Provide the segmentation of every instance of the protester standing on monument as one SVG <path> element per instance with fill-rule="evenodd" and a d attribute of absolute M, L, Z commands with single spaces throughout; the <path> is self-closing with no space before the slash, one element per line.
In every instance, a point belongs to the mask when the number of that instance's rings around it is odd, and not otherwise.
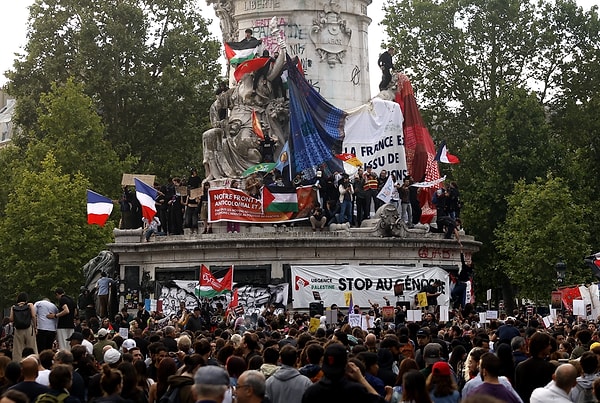
<path fill-rule="evenodd" d="M 380 91 L 386 90 L 391 81 L 392 77 L 391 70 L 393 70 L 393 64 L 392 57 L 395 52 L 393 48 L 389 47 L 388 49 L 381 54 L 378 60 L 378 64 L 382 71 L 382 79 L 379 85 Z"/>
<path fill-rule="evenodd" d="M 208 192 L 210 187 L 210 182 L 206 181 L 203 184 L 203 190 L 202 194 L 200 198 L 200 218 L 203 222 L 203 230 L 202 234 L 212 233 L 212 224 L 208 222 L 209 198 Z"/>
<path fill-rule="evenodd" d="M 252 35 L 253 33 L 252 29 L 248 28 L 245 31 L 245 37 L 240 41 L 243 42 L 247 42 L 252 40 L 256 40 L 256 38 Z"/>
<path fill-rule="evenodd" d="M 350 223 L 352 220 L 352 196 L 354 192 L 352 184 L 349 182 L 349 178 L 347 174 L 343 174 L 342 178 L 342 182 L 340 183 L 338 188 L 340 196 L 339 195 L 340 209 L 338 224 Z"/>
<path fill-rule="evenodd" d="M 240 231 L 240 223 L 238 222 L 231 221 L 227 221 L 227 232 L 230 233 L 239 233 Z M 239 189 L 239 181 L 237 180 L 232 180 L 230 187 L 234 189 Z"/>

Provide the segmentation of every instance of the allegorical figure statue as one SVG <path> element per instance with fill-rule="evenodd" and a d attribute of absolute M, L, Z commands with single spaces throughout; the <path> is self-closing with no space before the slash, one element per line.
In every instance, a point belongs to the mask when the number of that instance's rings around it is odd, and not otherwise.
<path fill-rule="evenodd" d="M 283 99 L 274 99 L 271 82 L 280 76 L 285 65 L 285 42 L 280 40 L 280 54 L 273 62 L 271 58 L 265 68 L 243 75 L 234 87 L 218 95 L 216 100 L 211 107 L 210 117 L 213 128 L 203 133 L 203 161 L 206 175 L 209 180 L 223 178 L 240 178 L 246 169 L 261 162 L 261 157 L 259 139 L 252 129 L 252 114 L 254 110 L 260 122 L 264 122 L 267 130 L 272 138 L 277 138 L 278 145 L 283 145 L 288 135 L 282 131 L 285 126 L 280 122 Z M 223 120 L 219 119 L 219 109 L 229 108 L 229 115 Z"/>

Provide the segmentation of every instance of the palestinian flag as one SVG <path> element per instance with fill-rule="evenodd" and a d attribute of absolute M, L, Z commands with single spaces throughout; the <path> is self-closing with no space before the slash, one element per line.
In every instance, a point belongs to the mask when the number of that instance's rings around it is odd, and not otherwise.
<path fill-rule="evenodd" d="M 195 288 L 195 295 L 201 298 L 212 298 L 226 293 L 230 293 L 233 288 L 233 266 L 231 266 L 224 277 L 220 279 L 216 279 L 210 271 L 205 265 L 202 265 L 198 287 Z"/>
<path fill-rule="evenodd" d="M 258 47 L 262 44 L 261 40 L 253 38 L 249 40 L 245 40 L 238 42 L 225 42 L 225 54 L 231 65 L 237 65 L 247 60 L 253 59 L 258 52 Z"/>
<path fill-rule="evenodd" d="M 298 198 L 296 188 L 292 187 L 274 186 L 269 187 L 265 186 L 262 189 L 262 200 L 264 212 L 278 212 L 282 213 L 291 212 L 298 212 Z"/>

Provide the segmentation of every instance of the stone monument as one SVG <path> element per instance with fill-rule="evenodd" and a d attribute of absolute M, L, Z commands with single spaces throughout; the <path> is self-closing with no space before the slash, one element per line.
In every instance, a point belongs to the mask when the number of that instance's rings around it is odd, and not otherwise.
<path fill-rule="evenodd" d="M 243 38 L 245 29 L 252 29 L 254 37 L 263 41 L 263 47 L 272 54 L 279 49 L 280 39 L 287 43 L 287 52 L 291 57 L 298 56 L 307 79 L 320 94 L 332 104 L 341 109 L 350 109 L 363 104 L 370 99 L 370 89 L 368 63 L 368 27 L 371 21 L 367 14 L 367 7 L 373 0 L 309 0 L 300 2 L 292 0 L 207 0 L 208 4 L 212 4 L 219 19 L 224 42 L 237 41 Z M 275 16 L 279 38 L 272 36 L 272 28 L 268 25 Z"/>

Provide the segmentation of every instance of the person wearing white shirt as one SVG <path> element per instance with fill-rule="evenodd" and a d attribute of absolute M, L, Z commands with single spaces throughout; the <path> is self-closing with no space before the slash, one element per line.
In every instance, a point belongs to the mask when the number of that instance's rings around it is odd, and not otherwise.
<path fill-rule="evenodd" d="M 578 373 L 576 368 L 571 364 L 563 364 L 558 366 L 552 377 L 553 379 L 546 387 L 536 388 L 531 395 L 530 403 L 572 403 L 572 401 L 569 397 L 569 393 L 572 388 L 576 386 Z"/>
<path fill-rule="evenodd" d="M 47 298 L 45 298 L 33 304 L 36 311 L 37 325 L 37 329 L 36 340 L 39 352 L 48 349 L 52 349 L 53 343 L 56 337 L 57 321 L 55 318 L 50 319 L 46 316 L 49 314 L 58 314 L 58 307 Z"/>

